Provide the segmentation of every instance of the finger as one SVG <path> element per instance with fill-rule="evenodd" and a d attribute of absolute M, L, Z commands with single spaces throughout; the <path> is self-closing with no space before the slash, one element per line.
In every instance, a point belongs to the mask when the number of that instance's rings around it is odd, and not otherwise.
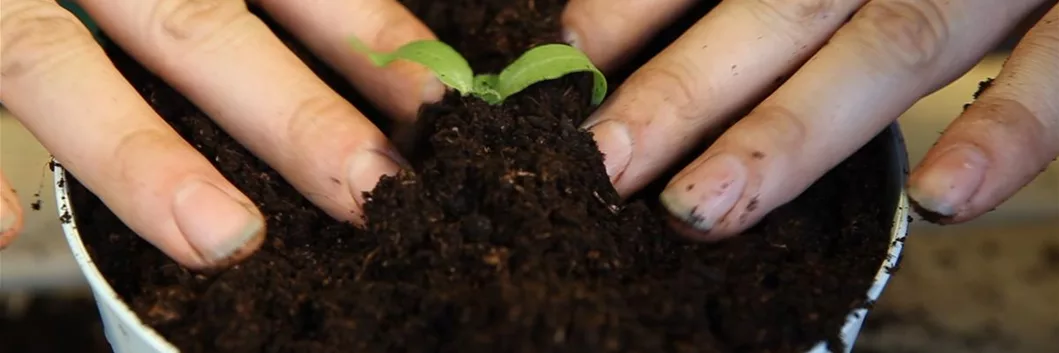
<path fill-rule="evenodd" d="M 82 0 L 87 11 L 100 23 L 100 27 L 148 67 L 184 94 L 228 132 L 274 168 L 304 195 L 337 219 L 362 223 L 360 206 L 363 202 L 363 192 L 371 190 L 381 176 L 395 174 L 399 169 L 396 155 L 387 139 L 370 121 L 311 72 L 270 30 L 261 20 L 249 12 L 243 0 L 192 1 L 187 0 L 133 1 Z"/>
<path fill-rule="evenodd" d="M 599 69 L 606 71 L 613 69 L 645 44 L 656 33 L 697 2 L 696 0 L 633 0 L 616 3 L 612 0 L 570 0 L 562 15 L 565 40 L 583 51 Z"/>
<path fill-rule="evenodd" d="M 17 237 L 23 226 L 22 210 L 18 198 L 12 185 L 2 173 L 0 173 L 0 250 L 5 248 Z"/>
<path fill-rule="evenodd" d="M 133 230 L 178 262 L 193 268 L 220 266 L 242 259 L 258 248 L 264 237 L 264 220 L 252 203 L 229 183 L 200 155 L 164 123 L 120 75 L 83 25 L 70 13 L 53 2 L 32 0 L 0 0 L 4 10 L 0 18 L 0 44 L 3 54 L 0 64 L 3 82 L 0 100 L 54 156 Z"/>
<path fill-rule="evenodd" d="M 319 56 L 342 74 L 357 88 L 389 114 L 405 121 L 413 121 L 422 103 L 439 101 L 446 89 L 424 66 L 401 61 L 383 68 L 377 68 L 361 54 L 353 50 L 349 44 L 350 36 L 360 38 L 368 45 L 379 51 L 392 51 L 409 42 L 417 40 L 436 39 L 429 29 L 404 7 L 394 0 L 256 0 L 274 18 L 293 33 Z"/>
<path fill-rule="evenodd" d="M 928 220 L 944 223 L 958 223 L 968 221 L 995 208 L 1036 177 L 1059 154 L 1059 64 L 1059 6 L 1053 8 L 1028 33 L 1015 49 L 992 85 L 951 125 L 910 176 L 908 193 Z"/>
<path fill-rule="evenodd" d="M 752 112 L 720 137 L 703 155 L 673 179 L 660 197 L 670 212 L 709 234 L 696 234 L 709 239 L 723 238 L 745 230 L 774 208 L 790 201 L 825 173 L 869 141 L 920 98 L 963 73 L 989 50 L 1037 1 L 1009 1 L 1001 3 L 990 0 L 947 1 L 941 0 L 877 0 L 868 3 L 804 66 L 786 83 Z"/>
<path fill-rule="evenodd" d="M 627 196 L 650 182 L 703 137 L 705 133 L 758 99 L 808 58 L 864 1 L 860 0 L 800 0 L 796 1 L 724 1 L 669 47 L 633 74 L 585 124 L 593 134 L 601 151 L 612 182 L 621 194 Z"/>

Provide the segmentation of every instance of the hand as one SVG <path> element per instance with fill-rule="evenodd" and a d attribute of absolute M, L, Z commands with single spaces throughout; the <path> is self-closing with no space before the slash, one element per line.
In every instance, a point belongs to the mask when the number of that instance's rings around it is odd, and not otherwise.
<path fill-rule="evenodd" d="M 789 201 L 875 136 L 919 99 L 964 74 L 1028 14 L 1046 4 L 1044 0 L 732 0 L 723 2 L 679 39 L 632 75 L 586 124 L 597 139 L 611 180 L 622 195 L 630 194 L 654 179 L 709 131 L 721 127 L 732 115 L 767 94 L 768 98 L 728 130 L 697 159 L 676 175 L 659 198 L 667 209 L 693 229 L 688 234 L 708 241 L 733 236 L 753 225 L 771 210 Z M 941 222 L 964 222 L 991 210 L 1034 178 L 1059 152 L 1059 8 L 1052 8 L 1023 39 L 993 85 L 945 133 L 910 177 L 908 193 L 921 207 L 941 215 Z M 613 68 L 665 24 L 696 1 L 692 0 L 629 0 L 616 7 L 612 0 L 572 0 L 563 16 L 569 42 L 581 47 L 603 69 Z"/>
<path fill-rule="evenodd" d="M 0 100 L 42 143 L 51 153 L 131 228 L 181 264 L 194 268 L 223 266 L 243 258 L 258 248 L 265 234 L 265 222 L 257 207 L 172 130 L 119 74 L 79 20 L 52 0 L 2 0 L 2 86 Z M 322 82 L 247 8 L 244 0 L 175 0 L 141 1 L 80 0 L 81 4 L 102 30 L 147 67 L 180 91 L 321 208 L 338 219 L 360 222 L 361 192 L 372 189 L 380 176 L 398 172 L 398 156 L 385 136 L 359 112 Z M 412 40 L 435 38 L 432 33 L 401 5 L 391 0 L 332 1 L 328 0 L 258 0 L 259 5 L 394 117 L 411 120 L 421 103 L 441 99 L 445 89 L 424 67 L 401 63 L 379 70 L 348 47 L 348 36 L 356 35 L 378 50 L 392 50 Z M 10 242 L 20 227 L 20 210 L 7 182 L 3 186 L 1 246 Z"/>

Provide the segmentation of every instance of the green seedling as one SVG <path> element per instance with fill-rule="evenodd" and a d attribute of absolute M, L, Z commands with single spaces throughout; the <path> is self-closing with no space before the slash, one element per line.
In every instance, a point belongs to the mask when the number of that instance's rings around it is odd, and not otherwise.
<path fill-rule="evenodd" d="M 605 76 L 594 66 L 585 54 L 572 46 L 561 44 L 547 44 L 532 48 L 523 54 L 498 74 L 475 74 L 466 59 L 450 46 L 438 40 L 424 40 L 411 42 L 390 53 L 381 53 L 372 50 L 357 38 L 351 38 L 353 49 L 365 54 L 376 66 L 385 66 L 396 60 L 404 60 L 414 62 L 426 67 L 434 73 L 442 83 L 454 89 L 463 96 L 472 95 L 490 104 L 495 105 L 503 103 L 505 99 L 541 81 L 556 79 L 571 73 L 580 72 L 592 72 L 594 79 L 592 105 L 599 105 L 607 94 L 607 84 Z"/>

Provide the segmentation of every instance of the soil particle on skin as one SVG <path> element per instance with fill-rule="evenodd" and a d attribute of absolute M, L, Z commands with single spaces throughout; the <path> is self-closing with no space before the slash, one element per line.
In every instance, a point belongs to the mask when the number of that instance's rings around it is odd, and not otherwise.
<path fill-rule="evenodd" d="M 72 178 L 70 184 L 78 225 L 93 258 L 114 288 L 150 326 L 185 352 L 800 352 L 824 340 L 841 349 L 836 335 L 850 309 L 865 305 L 865 293 L 886 255 L 893 203 L 878 191 L 885 182 L 885 139 L 879 137 L 788 204 L 771 213 L 745 235 L 717 244 L 687 242 L 667 228 L 653 192 L 623 202 L 608 181 L 601 157 L 589 133 L 577 128 L 590 114 L 591 76 L 576 74 L 535 85 L 497 107 L 453 94 L 421 111 L 409 156 L 414 169 L 385 179 L 367 197 L 365 230 L 331 219 L 167 85 L 144 70 L 112 44 L 107 50 L 120 70 L 168 123 L 202 153 L 268 216 L 268 240 L 254 256 L 231 269 L 212 275 L 198 274 L 178 266 L 130 230 L 94 196 Z M 404 4 L 443 39 L 465 54 L 477 71 L 497 71 L 531 46 L 558 41 L 562 0 L 403 0 Z M 278 28 L 274 30 L 341 94 L 362 107 L 364 100 Z"/>
<path fill-rule="evenodd" d="M 977 100 L 987 90 L 992 87 L 995 79 L 993 78 L 987 78 L 978 83 L 978 87 L 973 94 L 973 100 Z M 967 110 L 973 103 L 967 103 L 963 105 L 963 110 Z"/>
<path fill-rule="evenodd" d="M 935 224 L 942 224 L 953 217 L 947 216 L 937 212 L 931 210 L 923 206 L 915 200 L 910 198 L 909 201 L 912 208 L 924 221 Z"/>

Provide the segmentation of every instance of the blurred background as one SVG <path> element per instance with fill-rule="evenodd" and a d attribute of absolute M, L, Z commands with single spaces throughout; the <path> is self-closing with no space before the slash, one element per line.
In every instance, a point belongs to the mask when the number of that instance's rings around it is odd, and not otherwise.
<path fill-rule="evenodd" d="M 902 265 L 868 319 L 853 352 L 860 353 L 917 353 L 982 352 L 1032 353 L 1056 352 L 1059 345 L 1059 163 L 1053 163 L 1042 175 L 1003 206 L 976 221 L 964 225 L 940 227 L 916 219 L 911 226 Z M 0 108 L 0 166 L 13 184 L 26 211 L 26 231 L 14 245 L 0 253 L 0 351 L 28 353 L 45 352 L 102 352 L 107 350 L 94 305 L 64 239 L 57 216 L 48 154 L 8 112 Z M 912 166 L 916 165 L 937 137 L 970 100 L 982 80 L 996 76 L 1007 54 L 1008 44 L 985 59 L 961 79 L 922 100 L 900 118 Z"/>

